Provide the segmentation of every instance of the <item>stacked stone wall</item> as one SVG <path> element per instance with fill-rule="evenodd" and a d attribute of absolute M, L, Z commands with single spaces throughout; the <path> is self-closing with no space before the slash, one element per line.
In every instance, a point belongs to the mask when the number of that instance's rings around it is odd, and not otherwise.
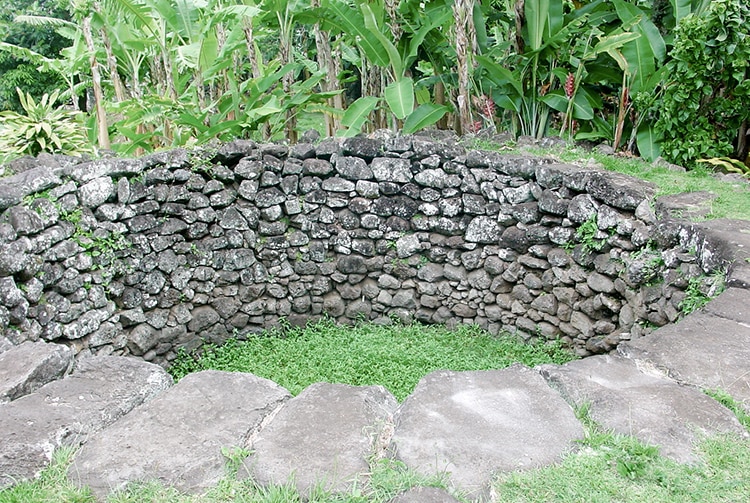
<path fill-rule="evenodd" d="M 559 163 L 547 158 L 466 150 L 455 142 L 389 135 L 378 138 L 328 139 L 317 144 L 277 145 L 238 140 L 213 149 L 165 151 L 136 159 L 104 159 L 85 162 L 60 156 L 45 159 L 45 164 L 1 181 L 0 202 L 0 345 L 40 339 L 66 343 L 78 353 L 131 354 L 162 363 L 172 360 L 179 348 L 194 349 L 204 340 L 219 343 L 232 336 L 243 338 L 286 323 L 298 325 L 326 316 L 340 322 L 476 324 L 494 333 L 508 331 L 529 339 L 559 339 L 582 355 L 604 352 L 677 319 L 689 282 L 705 273 L 699 251 L 678 222 L 657 219 L 652 209 L 655 187 L 624 175 Z"/>

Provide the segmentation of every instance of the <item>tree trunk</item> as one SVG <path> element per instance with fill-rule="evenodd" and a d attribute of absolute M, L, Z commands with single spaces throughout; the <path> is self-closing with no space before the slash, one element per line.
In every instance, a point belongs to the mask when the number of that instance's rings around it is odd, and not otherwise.
<path fill-rule="evenodd" d="M 110 75 L 110 80 L 113 86 L 117 102 L 121 102 L 127 99 L 124 85 L 123 84 L 118 69 L 117 60 L 113 52 L 110 38 L 105 28 L 101 28 L 100 33 L 106 54 L 107 64 Z M 94 10 L 103 17 L 100 4 L 96 1 L 93 5 Z"/>
<path fill-rule="evenodd" d="M 101 149 L 108 149 L 111 147 L 108 130 L 106 113 L 104 107 L 104 96 L 101 84 L 101 77 L 96 56 L 96 49 L 94 43 L 91 24 L 91 15 L 84 17 L 82 24 L 82 30 L 86 46 L 89 53 L 89 60 L 92 76 L 92 83 L 95 101 L 98 143 Z"/>
<path fill-rule="evenodd" d="M 293 62 L 293 42 L 292 38 L 293 32 L 293 25 L 288 5 L 285 12 L 277 12 L 280 30 L 280 48 L 279 55 L 283 66 Z M 295 111 L 289 108 L 286 113 L 285 135 L 290 143 L 297 143 L 296 118 Z M 292 89 L 295 79 L 294 72 L 287 72 L 282 78 L 282 85 L 286 100 L 290 98 L 292 93 Z"/>
<path fill-rule="evenodd" d="M 458 134 L 466 134 L 472 130 L 472 125 L 469 70 L 472 64 L 473 49 L 475 36 L 473 26 L 473 12 L 474 0 L 456 0 L 453 6 L 454 17 L 455 21 L 454 28 L 454 46 L 456 53 L 458 80 L 458 94 L 457 99 L 458 119 Z"/>
<path fill-rule="evenodd" d="M 262 75 L 255 47 L 253 24 L 252 18 L 246 17 L 243 23 L 243 29 L 245 37 L 245 41 L 253 79 L 260 79 Z M 264 139 L 270 139 L 270 126 L 267 121 L 260 126 L 260 133 Z"/>
<path fill-rule="evenodd" d="M 338 77 L 339 71 L 337 63 L 334 59 L 330 39 L 329 33 L 321 29 L 319 23 L 315 23 L 313 28 L 317 53 L 318 69 L 327 71 L 321 85 L 323 92 L 330 92 L 338 89 Z M 340 120 L 336 115 L 329 113 L 324 114 L 327 136 L 334 136 L 337 130 L 341 127 Z M 329 106 L 333 108 L 342 109 L 343 105 L 340 99 L 340 94 L 335 97 L 327 100 Z M 315 9 L 320 7 L 320 0 L 311 0 L 311 8 Z M 336 98 L 339 98 L 338 104 Z"/>

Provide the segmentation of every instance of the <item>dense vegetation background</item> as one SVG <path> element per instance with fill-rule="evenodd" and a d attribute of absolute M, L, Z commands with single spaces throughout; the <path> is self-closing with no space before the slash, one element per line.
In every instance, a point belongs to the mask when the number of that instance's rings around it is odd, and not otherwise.
<path fill-rule="evenodd" d="M 750 1 L 740 0 L 249 0 L 0 0 L 0 109 L 0 154 L 5 160 L 42 151 L 83 152 L 102 147 L 126 154 L 239 137 L 296 140 L 298 132 L 314 127 L 324 134 L 354 135 L 364 130 L 388 127 L 412 132 L 431 125 L 461 133 L 501 130 L 538 137 L 550 134 L 599 142 L 652 159 L 659 157 L 690 167 L 707 158 L 729 170 L 747 171 L 747 125 L 750 114 Z"/>

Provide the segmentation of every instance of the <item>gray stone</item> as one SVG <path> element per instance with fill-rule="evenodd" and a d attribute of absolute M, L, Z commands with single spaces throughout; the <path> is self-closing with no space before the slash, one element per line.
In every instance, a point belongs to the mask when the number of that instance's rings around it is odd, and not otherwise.
<path fill-rule="evenodd" d="M 196 308 L 192 312 L 192 318 L 188 324 L 188 329 L 192 332 L 200 332 L 209 328 L 219 322 L 220 318 L 219 314 L 214 309 L 209 306 L 201 306 Z"/>
<path fill-rule="evenodd" d="M 50 461 L 55 449 L 62 446 L 78 446 L 95 433 L 109 425 L 171 385 L 171 377 L 159 366 L 138 360 L 124 357 L 90 357 L 79 360 L 73 373 L 66 378 L 51 382 L 31 394 L 7 404 L 0 405 L 0 488 L 36 476 Z"/>
<path fill-rule="evenodd" d="M 588 193 L 602 201 L 616 208 L 628 210 L 634 210 L 644 199 L 651 200 L 656 192 L 656 186 L 652 183 L 620 173 L 596 171 L 592 173 L 586 187 Z"/>
<path fill-rule="evenodd" d="M 371 164 L 371 168 L 375 179 L 379 182 L 387 182 L 408 183 L 412 181 L 413 176 L 410 169 L 411 165 L 407 159 L 391 158 L 374 158 Z"/>
<path fill-rule="evenodd" d="M 750 412 L 750 325 L 699 311 L 691 314 L 676 324 L 663 327 L 646 337 L 620 344 L 617 351 L 622 355 L 658 368 L 677 381 L 704 389 L 715 390 L 719 389 L 730 394 Z M 711 303 L 721 304 L 721 295 Z M 747 300 L 749 292 L 743 291 Z"/>
<path fill-rule="evenodd" d="M 392 503 L 459 503 L 459 500 L 450 495 L 447 491 L 434 487 L 414 487 L 398 495 L 389 501 Z"/>
<path fill-rule="evenodd" d="M 632 435 L 647 444 L 658 446 L 662 455 L 682 463 L 697 462 L 700 458 L 694 450 L 697 443 L 705 435 L 728 433 L 747 435 L 733 413 L 713 400 L 696 388 L 680 385 L 668 379 L 642 371 L 635 362 L 618 356 L 602 355 L 572 362 L 561 366 L 545 365 L 540 368 L 542 374 L 566 399 L 577 407 L 588 406 L 591 419 L 604 428 L 623 435 Z"/>
<path fill-rule="evenodd" d="M 26 196 L 31 195 L 62 184 L 61 178 L 48 167 L 37 167 L 9 177 L 4 177 L 1 185 L 0 183 L 0 210 L 4 210 L 13 206 L 21 203 Z"/>
<path fill-rule="evenodd" d="M 369 180 L 373 178 L 373 172 L 363 159 L 359 157 L 339 156 L 336 159 L 336 167 L 341 177 L 351 181 L 365 180 Z"/>
<path fill-rule="evenodd" d="M 470 242 L 492 244 L 498 243 L 500 239 L 502 231 L 502 227 L 498 223 L 497 219 L 489 216 L 478 216 L 471 220 L 468 225 L 465 235 L 465 241 Z"/>
<path fill-rule="evenodd" d="M 391 417 L 397 406 L 395 398 L 382 386 L 355 387 L 342 384 L 318 383 L 308 387 L 298 396 L 287 402 L 269 424 L 247 442 L 254 453 L 243 462 L 252 480 L 262 485 L 284 485 L 291 480 L 305 500 L 312 489 L 318 486 L 334 493 L 351 491 L 355 484 L 366 482 L 370 469 L 368 462 L 377 451 L 383 449 L 384 445 L 378 445 L 391 422 Z"/>
<path fill-rule="evenodd" d="M 406 258 L 412 255 L 421 249 L 420 239 L 414 234 L 410 234 L 405 236 L 400 237 L 396 242 L 396 248 L 397 254 L 399 258 Z"/>
<path fill-rule="evenodd" d="M 89 486 L 97 497 L 103 499 L 110 491 L 122 489 L 130 481 L 155 480 L 185 492 L 200 493 L 215 485 L 224 474 L 225 458 L 222 451 L 246 447 L 247 437 L 260 428 L 263 420 L 274 412 L 290 396 L 286 390 L 273 382 L 250 374 L 213 371 L 204 371 L 187 376 L 172 388 L 132 412 L 109 428 L 90 438 L 78 453 L 69 471 L 69 478 L 78 484 Z"/>
<path fill-rule="evenodd" d="M 44 229 L 45 224 L 39 214 L 32 210 L 23 206 L 15 206 L 7 210 L 5 215 L 18 236 L 26 236 L 36 234 Z"/>
<path fill-rule="evenodd" d="M 123 177 L 130 177 L 138 175 L 143 171 L 146 159 L 129 159 L 107 158 L 78 164 L 66 170 L 66 174 L 72 179 L 80 184 L 88 182 L 97 178 L 104 177 L 118 178 Z"/>
<path fill-rule="evenodd" d="M 40 342 L 32 342 L 28 341 L 0 353 L 0 403 L 14 400 L 30 393 L 48 383 L 64 376 L 70 369 L 73 363 L 74 353 L 65 346 Z"/>
<path fill-rule="evenodd" d="M 511 471 L 536 468 L 554 463 L 573 448 L 575 441 L 582 438 L 583 430 L 572 410 L 559 395 L 549 388 L 540 375 L 531 369 L 517 364 L 504 370 L 464 372 L 437 371 L 423 377 L 412 394 L 406 399 L 396 414 L 396 427 L 392 441 L 396 457 L 410 468 L 427 475 L 448 473 L 452 483 L 474 496 L 485 493 L 494 474 L 500 471 Z"/>
<path fill-rule="evenodd" d="M 587 279 L 587 284 L 592 290 L 596 292 L 611 293 L 615 291 L 614 282 L 608 277 L 596 272 L 592 272 Z"/>
<path fill-rule="evenodd" d="M 596 215 L 598 204 L 589 194 L 581 194 L 574 197 L 569 204 L 567 212 L 567 218 L 577 224 L 583 223 Z"/>

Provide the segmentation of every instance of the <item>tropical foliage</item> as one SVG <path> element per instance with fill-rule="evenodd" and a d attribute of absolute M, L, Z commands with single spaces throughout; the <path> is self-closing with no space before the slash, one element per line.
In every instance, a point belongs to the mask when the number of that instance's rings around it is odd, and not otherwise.
<path fill-rule="evenodd" d="M 30 155 L 36 155 L 42 152 L 69 154 L 78 154 L 91 151 L 91 149 L 80 120 L 79 114 L 56 105 L 59 93 L 55 91 L 52 95 L 44 94 L 39 102 L 35 101 L 32 96 L 17 89 L 19 100 L 25 113 L 21 114 L 11 111 L 0 112 L 0 160 Z"/>
<path fill-rule="evenodd" d="M 355 135 L 364 130 L 391 128 L 411 132 L 433 125 L 463 133 L 502 129 L 537 137 L 549 134 L 600 142 L 653 159 L 660 155 L 687 165 L 702 157 L 746 157 L 747 107 L 740 106 L 748 94 L 747 56 L 750 37 L 747 0 L 376 0 L 77 0 L 58 3 L 68 11 L 27 7 L 14 21 L 57 35 L 56 51 L 7 34 L 0 44 L 0 54 L 50 76 L 72 108 L 81 107 L 89 114 L 88 133 L 93 144 L 125 153 L 238 137 L 296 139 L 299 131 L 313 124 L 324 134 Z M 37 96 L 44 93 L 20 80 L 21 87 Z M 9 84 L 12 74 L 0 76 L 0 91 Z"/>

